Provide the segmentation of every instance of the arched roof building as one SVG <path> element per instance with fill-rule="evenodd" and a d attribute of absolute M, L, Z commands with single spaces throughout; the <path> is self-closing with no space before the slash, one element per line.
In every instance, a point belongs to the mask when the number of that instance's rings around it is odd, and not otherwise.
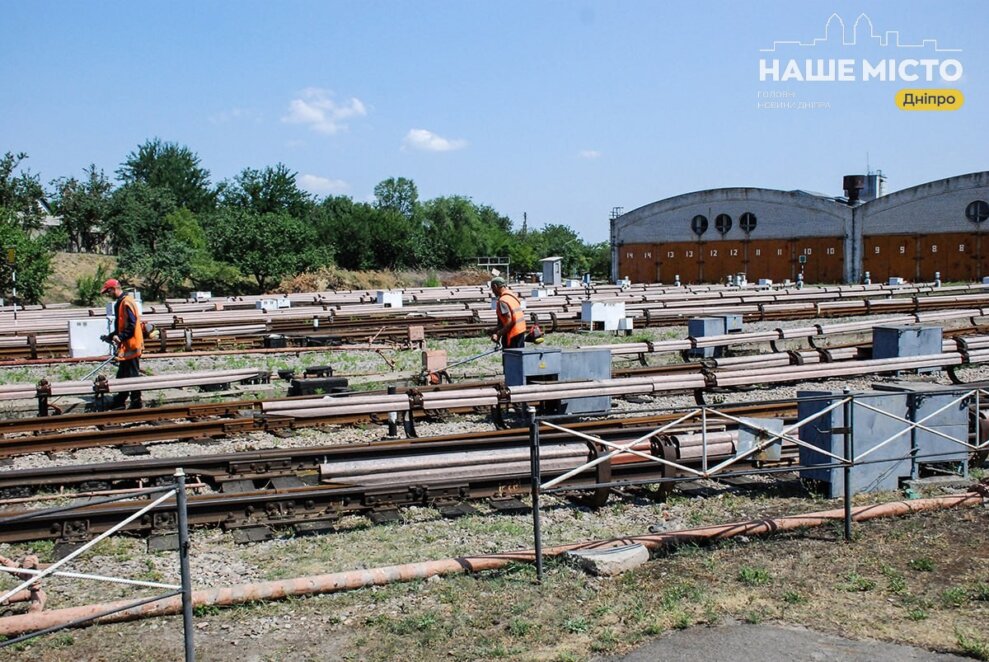
<path fill-rule="evenodd" d="M 982 242 L 983 225 L 989 213 L 989 172 L 977 172 L 927 183 L 883 196 L 883 175 L 845 177 L 846 196 L 832 196 L 799 190 L 791 191 L 757 188 L 729 188 L 697 191 L 654 202 L 613 218 L 611 229 L 613 277 L 650 282 L 673 282 L 677 275 L 682 282 L 718 282 L 735 273 L 745 272 L 749 279 L 793 280 L 802 272 L 808 282 L 857 282 L 867 270 L 875 279 L 899 276 L 912 280 L 933 280 L 935 270 L 945 279 L 974 279 L 989 271 L 989 244 Z"/>

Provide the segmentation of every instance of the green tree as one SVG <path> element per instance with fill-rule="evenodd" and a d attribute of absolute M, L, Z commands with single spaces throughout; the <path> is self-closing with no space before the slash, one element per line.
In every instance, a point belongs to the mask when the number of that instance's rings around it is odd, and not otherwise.
<path fill-rule="evenodd" d="M 410 220 L 415 216 L 418 208 L 418 191 L 414 181 L 403 177 L 386 179 L 378 183 L 374 188 L 375 206 L 381 210 L 392 210 Z"/>
<path fill-rule="evenodd" d="M 49 233 L 33 238 L 22 228 L 15 212 L 9 209 L 0 209 L 0 247 L 14 249 L 15 253 L 16 284 L 18 291 L 18 302 L 27 303 L 39 303 L 44 293 L 47 279 L 52 274 L 52 262 L 55 246 L 65 238 L 60 232 Z M 5 298 L 12 296 L 14 284 L 12 271 L 5 261 L 0 269 L 0 290 Z"/>
<path fill-rule="evenodd" d="M 72 178 L 61 178 L 53 182 L 54 192 L 51 200 L 53 213 L 61 218 L 61 227 L 65 230 L 71 250 L 82 251 L 93 251 L 98 243 L 110 210 L 112 185 L 101 170 L 97 170 L 96 165 L 91 165 L 83 171 L 85 176 L 82 181 Z"/>
<path fill-rule="evenodd" d="M 198 250 L 201 255 L 208 255 L 202 230 L 191 211 L 186 208 L 178 208 L 173 197 L 167 189 L 151 186 L 141 181 L 123 186 L 114 192 L 107 224 L 113 243 L 118 249 L 118 271 L 129 280 L 138 283 L 149 299 L 158 298 L 167 293 L 175 293 L 183 289 L 186 279 L 190 277 Z"/>
<path fill-rule="evenodd" d="M 375 267 L 375 260 L 373 248 L 372 229 L 378 211 L 365 203 L 357 203 L 347 196 L 328 196 L 315 208 L 311 217 L 317 245 L 333 250 L 335 262 L 342 268 L 354 270 L 369 269 Z"/>
<path fill-rule="evenodd" d="M 414 256 L 410 250 L 415 229 L 412 221 L 393 209 L 377 210 L 369 227 L 373 259 L 373 268 L 393 270 L 397 268 L 415 266 Z"/>
<path fill-rule="evenodd" d="M 26 153 L 17 153 L 7 152 L 0 160 L 0 209 L 9 210 L 13 215 L 6 218 L 26 230 L 35 230 L 40 228 L 45 211 L 41 204 L 44 199 L 44 191 L 38 177 L 25 170 L 18 171 L 23 163 L 28 157 Z"/>
<path fill-rule="evenodd" d="M 117 189 L 111 198 L 110 211 L 106 224 L 112 244 L 119 251 L 135 248 L 145 247 L 152 251 L 156 250 L 159 242 L 169 236 L 173 228 L 168 216 L 179 209 L 174 197 L 168 189 L 152 186 L 143 182 L 133 182 Z"/>
<path fill-rule="evenodd" d="M 224 208 L 210 220 L 208 235 L 214 256 L 222 256 L 225 261 L 234 265 L 243 273 L 252 276 L 261 292 L 284 276 L 296 273 L 311 267 L 325 257 L 315 247 L 315 232 L 310 226 L 284 212 L 259 214 L 242 209 Z"/>
<path fill-rule="evenodd" d="M 232 182 L 224 183 L 220 190 L 221 204 L 228 207 L 238 207 L 258 214 L 275 213 L 286 213 L 295 218 L 302 219 L 306 218 L 312 210 L 314 203 L 310 194 L 298 188 L 296 181 L 297 174 L 282 163 L 259 169 L 245 168 Z"/>
<path fill-rule="evenodd" d="M 587 268 L 582 272 L 590 272 L 593 277 L 606 279 L 610 278 L 611 253 L 611 247 L 608 241 L 598 243 L 585 246 L 584 252 L 587 264 Z"/>
<path fill-rule="evenodd" d="M 473 262 L 474 258 L 481 256 L 499 255 L 506 252 L 510 238 L 507 229 L 511 227 L 511 221 L 495 212 L 491 207 L 477 205 L 468 198 L 460 196 L 434 198 L 422 204 L 420 213 L 425 239 L 432 253 L 419 261 L 426 266 L 439 266 L 454 269 Z"/>
<path fill-rule="evenodd" d="M 159 299 L 169 293 L 175 293 L 183 288 L 185 281 L 191 274 L 194 251 L 187 245 L 177 240 L 173 234 L 169 234 L 157 241 L 153 250 L 146 244 L 130 246 L 119 253 L 118 270 L 128 281 L 139 284 L 146 298 L 151 299 Z"/>
<path fill-rule="evenodd" d="M 196 213 L 207 212 L 215 206 L 216 193 L 211 187 L 208 171 L 201 167 L 199 156 L 184 146 L 156 138 L 147 141 L 129 154 L 117 172 L 118 177 L 124 185 L 142 183 L 154 188 L 164 189 L 168 191 L 178 207 L 184 207 Z"/>

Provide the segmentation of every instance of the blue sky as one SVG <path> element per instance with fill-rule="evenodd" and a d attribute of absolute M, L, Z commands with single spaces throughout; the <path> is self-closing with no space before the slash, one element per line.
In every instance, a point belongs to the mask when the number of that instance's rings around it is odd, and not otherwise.
<path fill-rule="evenodd" d="M 80 173 L 91 162 L 111 176 L 128 153 L 153 136 L 186 145 L 197 153 L 217 183 L 243 169 L 283 163 L 298 173 L 300 185 L 320 195 L 341 194 L 367 201 L 376 183 L 393 175 L 413 178 L 423 199 L 461 193 L 520 222 L 527 211 L 531 228 L 548 223 L 567 223 L 589 241 L 606 241 L 611 207 L 633 208 L 688 191 L 736 185 L 840 193 L 841 176 L 879 167 L 893 190 L 988 167 L 986 135 L 989 3 L 983 0 L 870 2 L 764 1 L 741 2 L 335 1 L 267 1 L 71 2 L 6 0 L 0 27 L 0 151 L 28 152 L 27 168 L 47 181 Z M 764 57 L 955 58 L 965 67 L 962 79 L 951 83 L 829 82 L 759 82 L 759 59 Z M 935 38 L 945 50 L 831 46 L 778 48 L 776 54 L 759 51 L 777 40 L 809 41 L 822 35 L 829 16 L 838 12 L 849 29 L 864 11 L 878 33 L 897 29 L 904 44 Z M 905 87 L 961 89 L 964 107 L 954 112 L 906 112 L 893 105 L 894 92 Z M 812 109 L 759 108 L 759 93 L 789 93 L 789 101 L 826 104 Z"/>

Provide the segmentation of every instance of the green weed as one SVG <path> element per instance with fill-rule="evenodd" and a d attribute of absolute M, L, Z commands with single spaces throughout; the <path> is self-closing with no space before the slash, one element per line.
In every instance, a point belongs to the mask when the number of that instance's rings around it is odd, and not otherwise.
<path fill-rule="evenodd" d="M 756 586 L 769 584 L 771 577 L 766 569 L 748 566 L 744 566 L 739 569 L 738 576 L 738 580 L 749 586 Z"/>
<path fill-rule="evenodd" d="M 908 564 L 911 569 L 922 572 L 932 572 L 934 569 L 934 562 L 929 558 L 924 557 L 910 560 Z"/>

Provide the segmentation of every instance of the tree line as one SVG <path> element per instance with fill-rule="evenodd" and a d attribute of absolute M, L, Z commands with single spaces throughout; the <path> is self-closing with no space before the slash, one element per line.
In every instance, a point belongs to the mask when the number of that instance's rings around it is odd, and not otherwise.
<path fill-rule="evenodd" d="M 21 299 L 32 303 L 42 297 L 54 250 L 114 252 L 118 257 L 117 275 L 138 285 L 150 300 L 201 288 L 221 295 L 269 291 L 284 277 L 329 266 L 353 270 L 454 270 L 472 266 L 479 256 L 509 256 L 513 273 L 537 271 L 540 257 L 561 255 L 565 272 L 607 277 L 610 257 L 607 243 L 587 244 L 567 225 L 551 224 L 537 230 L 514 228 L 511 220 L 494 209 L 457 194 L 421 201 L 414 181 L 403 177 L 385 179 L 376 186 L 372 203 L 331 195 L 321 198 L 299 188 L 295 173 L 282 163 L 257 169 L 247 167 L 234 177 L 214 184 L 197 154 L 184 145 L 153 138 L 129 153 L 115 172 L 115 181 L 91 164 L 80 177 L 60 177 L 43 186 L 39 177 L 23 167 L 27 154 L 7 152 L 0 160 L 0 241 L 3 247 L 16 247 Z M 61 219 L 56 227 L 42 228 L 43 220 L 49 216 Z M 9 268 L 0 279 L 0 288 L 9 293 Z"/>

